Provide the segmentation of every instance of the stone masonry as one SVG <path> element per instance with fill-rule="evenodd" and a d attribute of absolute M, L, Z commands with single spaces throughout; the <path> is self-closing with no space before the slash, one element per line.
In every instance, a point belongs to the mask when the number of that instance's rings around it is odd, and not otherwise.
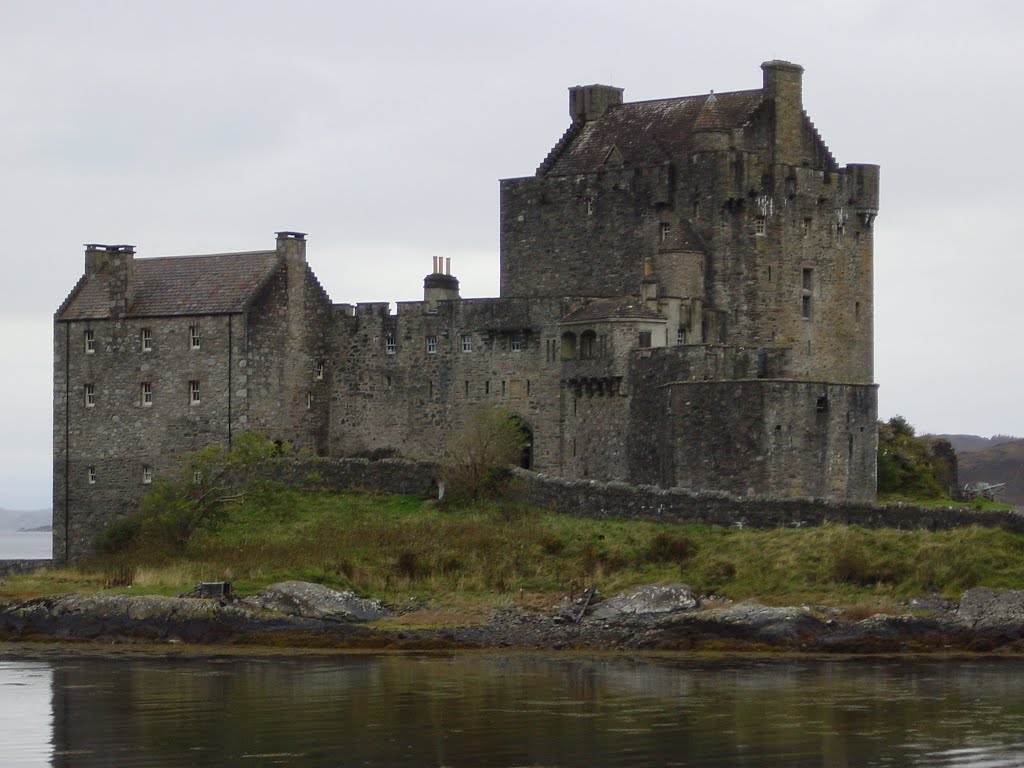
<path fill-rule="evenodd" d="M 501 181 L 501 297 L 464 300 L 445 260 L 436 257 L 421 302 L 333 304 L 307 264 L 305 235 L 282 231 L 273 250 L 137 260 L 133 245 L 86 245 L 85 274 L 54 316 L 54 552 L 57 562 L 82 556 L 106 524 L 132 512 L 154 478 L 176 466 L 181 454 L 253 429 L 324 456 L 392 456 L 436 461 L 453 431 L 481 406 L 504 405 L 531 434 L 524 464 L 547 475 L 773 497 L 865 502 L 875 497 L 876 395 L 872 369 L 872 224 L 878 209 L 878 166 L 837 164 L 802 108 L 801 66 L 777 61 L 764 63 L 761 89 L 629 103 L 620 89 L 597 84 L 570 88 L 570 126 L 532 176 Z"/>

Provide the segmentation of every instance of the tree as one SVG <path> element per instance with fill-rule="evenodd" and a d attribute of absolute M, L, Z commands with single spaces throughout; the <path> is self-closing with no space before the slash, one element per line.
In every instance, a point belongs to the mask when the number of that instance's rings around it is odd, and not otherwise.
<path fill-rule="evenodd" d="M 182 552 L 199 529 L 215 527 L 246 499 L 267 490 L 271 483 L 266 478 L 264 471 L 268 462 L 280 455 L 284 448 L 251 431 L 238 436 L 231 451 L 220 445 L 215 445 L 187 454 L 178 469 L 164 477 L 158 478 L 142 500 L 137 514 L 108 527 L 95 543 L 99 553 L 111 553 L 132 548 L 144 548 L 152 552 Z"/>
<path fill-rule="evenodd" d="M 510 468 L 520 462 L 527 440 L 522 421 L 504 408 L 493 406 L 483 408 L 473 413 L 462 427 L 450 438 L 441 466 L 441 480 L 447 497 L 457 499 L 475 499 L 498 495 L 505 487 L 510 477 Z"/>

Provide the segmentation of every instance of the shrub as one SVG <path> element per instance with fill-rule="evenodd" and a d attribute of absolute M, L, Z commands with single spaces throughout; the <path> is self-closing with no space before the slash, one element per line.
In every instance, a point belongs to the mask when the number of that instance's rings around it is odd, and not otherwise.
<path fill-rule="evenodd" d="M 460 501 L 499 497 L 506 489 L 511 476 L 509 469 L 520 460 L 527 439 L 521 422 L 503 407 L 487 407 L 473 413 L 463 427 L 454 434 L 450 440 L 441 465 L 441 480 L 444 484 L 446 501 Z"/>
<path fill-rule="evenodd" d="M 646 554 L 647 561 L 654 563 L 684 563 L 694 553 L 695 549 L 692 541 L 684 535 L 670 531 L 663 531 L 656 534 L 649 543 Z"/>

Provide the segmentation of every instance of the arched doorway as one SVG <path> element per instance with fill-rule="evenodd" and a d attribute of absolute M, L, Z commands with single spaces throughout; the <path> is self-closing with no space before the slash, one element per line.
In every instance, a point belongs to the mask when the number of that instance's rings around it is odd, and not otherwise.
<path fill-rule="evenodd" d="M 515 414 L 511 414 L 509 419 L 521 432 L 523 436 L 523 443 L 520 458 L 519 466 L 525 469 L 531 469 L 533 462 L 533 436 L 532 429 L 528 423 L 521 417 Z"/>

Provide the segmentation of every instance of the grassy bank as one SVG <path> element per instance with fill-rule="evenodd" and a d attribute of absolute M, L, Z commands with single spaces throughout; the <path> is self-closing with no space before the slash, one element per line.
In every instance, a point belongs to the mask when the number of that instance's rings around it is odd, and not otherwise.
<path fill-rule="evenodd" d="M 73 568 L 42 575 L 9 578 L 0 587 L 0 593 L 13 597 L 64 591 L 117 590 L 169 594 L 184 592 L 201 580 L 231 579 L 239 592 L 251 592 L 277 580 L 302 579 L 351 590 L 401 605 L 415 598 L 442 613 L 447 610 L 463 615 L 503 602 L 548 607 L 562 595 L 593 585 L 605 596 L 641 583 L 682 580 L 701 593 L 780 604 L 816 603 L 881 606 L 917 595 L 940 593 L 953 599 L 972 586 L 1024 588 L 1024 537 L 998 530 L 971 528 L 937 532 L 878 530 L 832 525 L 817 528 L 756 531 L 577 519 L 513 505 L 494 504 L 447 510 L 415 498 L 365 494 L 303 493 L 283 491 L 237 509 L 214 531 L 199 530 L 182 554 L 145 551 L 96 559 Z"/>

